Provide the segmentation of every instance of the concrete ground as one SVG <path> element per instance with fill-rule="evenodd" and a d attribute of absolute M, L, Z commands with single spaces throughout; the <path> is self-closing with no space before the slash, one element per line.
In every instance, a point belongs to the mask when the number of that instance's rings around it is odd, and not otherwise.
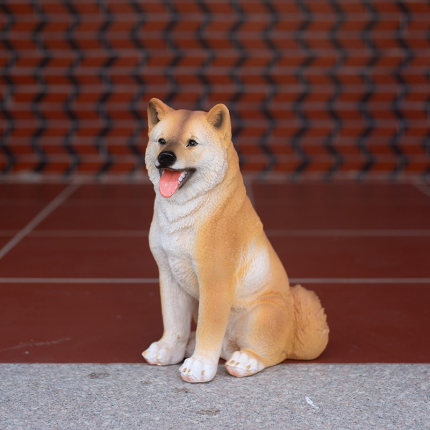
<path fill-rule="evenodd" d="M 208 384 L 188 384 L 179 379 L 178 366 L 158 367 L 141 364 L 0 364 L 0 429 L 244 429 L 365 429 L 430 429 L 430 364 L 283 364 L 267 369 L 260 374 L 241 379 L 231 377 L 221 365 L 216 378 Z"/>

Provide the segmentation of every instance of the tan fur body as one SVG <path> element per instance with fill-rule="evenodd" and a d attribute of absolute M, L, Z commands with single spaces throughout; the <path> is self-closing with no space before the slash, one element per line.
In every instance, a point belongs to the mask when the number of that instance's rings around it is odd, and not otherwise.
<path fill-rule="evenodd" d="M 214 377 L 220 356 L 226 360 L 227 371 L 236 376 L 247 376 L 288 359 L 312 359 L 321 354 L 328 342 L 328 328 L 324 311 L 316 295 L 300 286 L 290 288 L 286 272 L 263 230 L 263 226 L 247 195 L 239 167 L 237 154 L 231 142 L 231 126 L 227 107 L 218 104 L 209 112 L 174 110 L 156 99 L 152 99 L 148 108 L 149 140 L 146 156 L 147 169 L 156 191 L 153 220 L 150 231 L 150 247 L 159 268 L 164 330 L 163 337 L 148 348 L 143 354 L 150 364 L 174 364 L 183 360 L 186 352 L 191 355 L 180 368 L 182 378 L 189 382 L 206 382 Z M 157 158 L 162 151 L 173 152 L 177 158 L 171 169 L 196 169 L 189 179 L 169 198 L 163 197 L 158 189 L 160 177 L 157 167 Z M 196 318 L 197 326 L 195 341 L 190 333 L 190 325 L 192 314 Z M 192 147 L 186 143 L 193 138 L 199 144 Z"/>

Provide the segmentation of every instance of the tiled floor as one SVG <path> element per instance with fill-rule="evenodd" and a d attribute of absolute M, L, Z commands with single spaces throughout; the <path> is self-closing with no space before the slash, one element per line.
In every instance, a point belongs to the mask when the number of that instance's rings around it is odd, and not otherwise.
<path fill-rule="evenodd" d="M 0 189 L 0 362 L 93 363 L 122 362 L 126 363 L 143 362 L 139 353 L 162 333 L 156 267 L 148 248 L 147 235 L 152 214 L 153 189 L 147 184 L 48 184 L 1 183 Z M 427 332 L 430 326 L 430 186 L 410 184 L 354 183 L 310 183 L 250 183 L 249 191 L 272 242 L 282 259 L 293 283 L 300 282 L 318 293 L 327 311 L 331 334 L 329 346 L 317 362 L 326 363 L 430 363 L 430 344 Z"/>

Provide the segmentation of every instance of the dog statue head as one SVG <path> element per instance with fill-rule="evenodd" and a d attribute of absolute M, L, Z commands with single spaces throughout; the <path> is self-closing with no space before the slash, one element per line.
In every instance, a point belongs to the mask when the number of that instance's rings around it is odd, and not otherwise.
<path fill-rule="evenodd" d="M 154 98 L 149 101 L 147 112 L 148 116 L 148 143 L 145 156 L 145 161 L 150 180 L 154 185 L 156 194 L 173 202 L 179 203 L 184 202 L 206 192 L 223 181 L 227 168 L 228 158 L 228 152 L 233 146 L 231 142 L 231 123 L 228 108 L 222 104 L 217 104 L 208 112 L 200 111 L 176 110 L 168 106 L 159 99 Z"/>

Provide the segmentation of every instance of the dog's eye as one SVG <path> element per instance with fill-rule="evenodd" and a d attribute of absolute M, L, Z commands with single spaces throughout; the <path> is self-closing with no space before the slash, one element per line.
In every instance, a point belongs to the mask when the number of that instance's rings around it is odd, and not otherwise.
<path fill-rule="evenodd" d="M 166 144 L 166 140 L 164 138 L 160 138 L 159 140 L 158 138 L 158 143 L 162 145 Z"/>
<path fill-rule="evenodd" d="M 188 147 L 190 146 L 194 146 L 198 145 L 198 142 L 193 139 L 190 139 L 187 144 L 186 146 Z"/>

